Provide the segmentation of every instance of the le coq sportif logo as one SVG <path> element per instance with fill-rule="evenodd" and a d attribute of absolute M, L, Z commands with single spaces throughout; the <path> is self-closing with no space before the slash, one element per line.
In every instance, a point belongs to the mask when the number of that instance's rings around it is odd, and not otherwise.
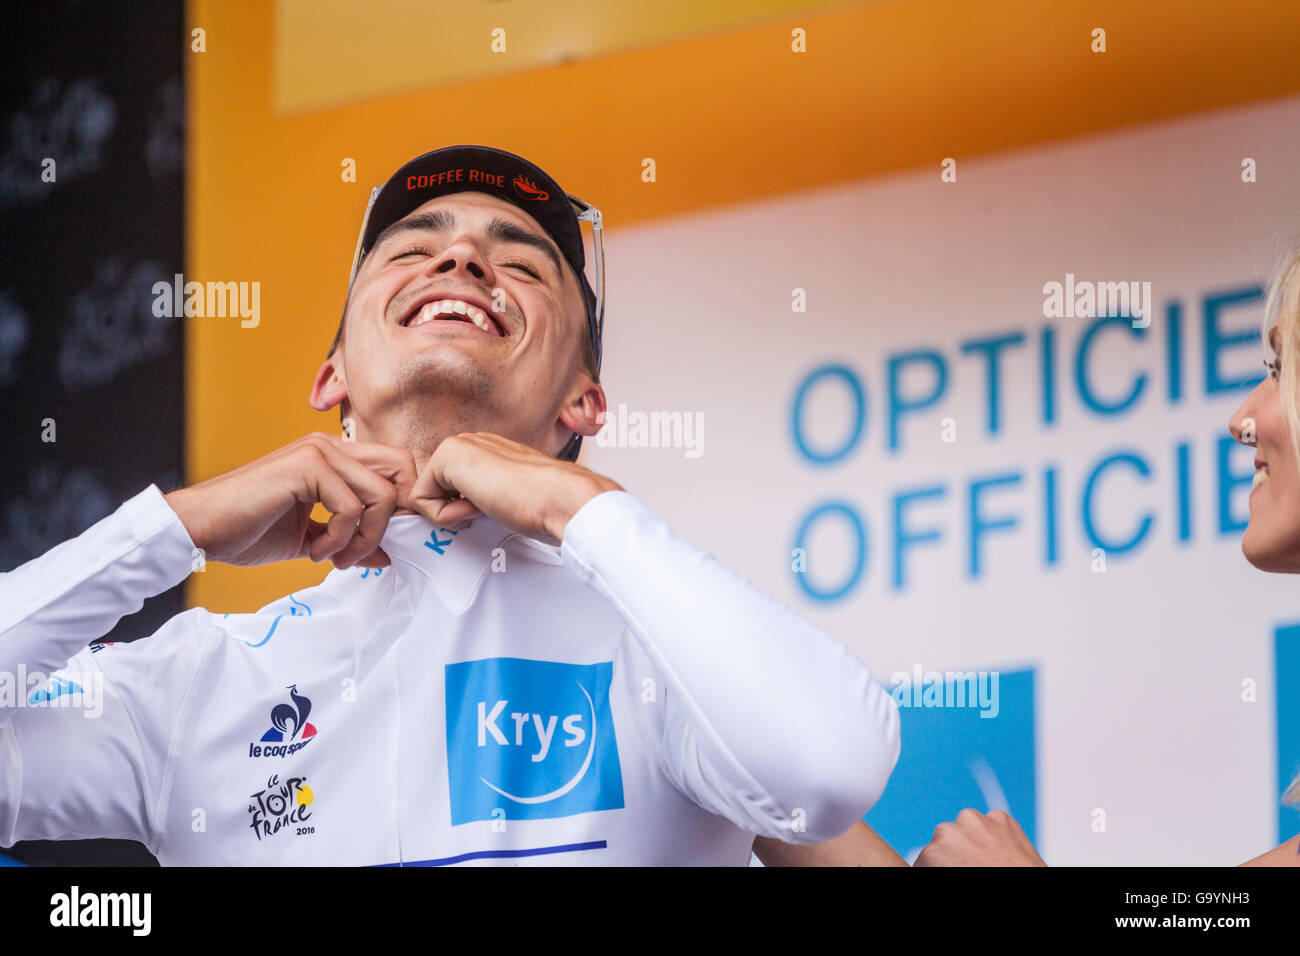
<path fill-rule="evenodd" d="M 295 684 L 288 687 L 289 703 L 277 703 L 270 712 L 270 727 L 263 732 L 258 740 L 250 743 L 248 756 L 252 758 L 283 757 L 291 756 L 306 747 L 316 737 L 317 729 L 308 719 L 312 707 L 311 700 L 299 692 Z"/>

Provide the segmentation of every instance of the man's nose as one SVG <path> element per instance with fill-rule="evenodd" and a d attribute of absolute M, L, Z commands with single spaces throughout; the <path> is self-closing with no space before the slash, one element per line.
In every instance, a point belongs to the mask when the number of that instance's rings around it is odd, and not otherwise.
<path fill-rule="evenodd" d="M 430 275 L 462 271 L 480 281 L 485 280 L 490 272 L 490 267 L 475 243 L 464 236 L 450 243 L 439 256 L 434 257 L 430 264 L 429 271 Z"/>

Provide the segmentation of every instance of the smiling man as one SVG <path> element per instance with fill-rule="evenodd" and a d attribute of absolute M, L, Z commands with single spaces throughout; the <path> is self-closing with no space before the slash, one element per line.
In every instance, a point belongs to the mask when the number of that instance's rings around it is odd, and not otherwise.
<path fill-rule="evenodd" d="M 770 841 L 773 862 L 817 862 L 820 842 L 865 831 L 859 819 L 880 795 L 899 754 L 898 716 L 893 700 L 843 646 L 670 531 L 664 521 L 618 484 L 575 463 L 581 438 L 598 432 L 606 400 L 599 380 L 603 302 L 587 281 L 580 217 L 595 226 L 597 286 L 603 290 L 598 214 L 521 157 L 483 146 L 435 150 L 408 163 L 373 195 L 356 251 L 342 322 L 310 393 L 315 409 L 339 409 L 346 439 L 315 433 L 237 470 L 166 495 L 152 485 L 85 533 L 0 579 L 0 668 L 52 675 L 30 700 L 68 688 L 68 674 L 102 675 L 102 716 L 86 721 L 76 707 L 39 707 L 22 695 L 0 711 L 0 845 L 33 838 L 127 837 L 142 841 L 166 864 L 746 864 L 756 835 Z M 323 582 L 249 615 L 185 611 L 141 642 L 84 647 L 197 566 L 196 556 L 244 566 L 304 557 L 335 564 Z M 332 515 L 326 523 L 310 517 L 318 503 Z"/>

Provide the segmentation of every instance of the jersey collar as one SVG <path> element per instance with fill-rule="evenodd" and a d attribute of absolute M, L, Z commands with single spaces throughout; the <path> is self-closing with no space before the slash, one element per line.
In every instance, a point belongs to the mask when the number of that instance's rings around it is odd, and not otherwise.
<path fill-rule="evenodd" d="M 461 613 L 472 603 L 483 580 L 488 574 L 506 569 L 505 545 L 507 541 L 519 542 L 551 556 L 551 563 L 562 563 L 560 549 L 513 532 L 485 515 L 475 518 L 468 527 L 456 532 L 437 526 L 421 515 L 397 515 L 390 520 L 381 544 L 399 577 L 421 576 L 429 581 L 444 604 L 454 613 Z"/>

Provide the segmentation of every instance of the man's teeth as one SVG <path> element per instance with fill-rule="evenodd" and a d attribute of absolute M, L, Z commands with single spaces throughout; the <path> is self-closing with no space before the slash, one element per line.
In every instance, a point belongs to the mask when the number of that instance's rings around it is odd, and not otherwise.
<path fill-rule="evenodd" d="M 1264 483 L 1268 480 L 1268 471 L 1264 467 L 1255 472 L 1252 485 L 1252 489 L 1257 487 Z"/>
<path fill-rule="evenodd" d="M 454 314 L 464 316 L 481 329 L 493 335 L 498 334 L 492 323 L 481 309 L 460 300 L 441 300 L 426 304 L 406 326 L 410 328 L 441 317 Z"/>

